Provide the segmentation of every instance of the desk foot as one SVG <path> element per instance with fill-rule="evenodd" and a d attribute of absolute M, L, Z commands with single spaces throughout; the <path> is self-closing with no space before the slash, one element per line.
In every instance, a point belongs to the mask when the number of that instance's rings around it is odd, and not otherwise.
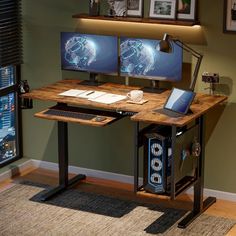
<path fill-rule="evenodd" d="M 199 216 L 213 204 L 216 202 L 216 198 L 214 197 L 208 197 L 203 203 L 203 207 L 202 211 L 198 212 L 194 211 L 194 210 L 189 213 L 183 220 L 178 223 L 178 227 L 181 228 L 185 228 Z"/>
<path fill-rule="evenodd" d="M 79 174 L 75 176 L 68 181 L 68 187 L 74 187 L 72 186 L 76 184 L 80 181 L 86 179 L 86 175 L 80 174 Z"/>
<path fill-rule="evenodd" d="M 40 201 L 46 201 L 60 193 L 67 190 L 70 186 L 71 187 L 77 183 L 78 181 L 83 180 L 87 177 L 85 175 L 79 174 L 68 181 L 68 185 L 60 185 L 52 189 L 47 192 L 42 196 L 40 197 Z"/>

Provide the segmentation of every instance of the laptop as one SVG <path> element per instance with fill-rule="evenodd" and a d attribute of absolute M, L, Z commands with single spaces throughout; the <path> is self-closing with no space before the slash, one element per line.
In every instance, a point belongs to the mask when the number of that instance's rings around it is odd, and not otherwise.
<path fill-rule="evenodd" d="M 196 94 L 192 91 L 175 88 L 173 88 L 163 108 L 159 109 L 155 109 L 154 112 L 155 112 L 167 115 L 168 116 L 176 118 L 178 117 L 182 117 L 187 114 L 190 113 L 191 115 L 191 111 L 189 108 Z"/>

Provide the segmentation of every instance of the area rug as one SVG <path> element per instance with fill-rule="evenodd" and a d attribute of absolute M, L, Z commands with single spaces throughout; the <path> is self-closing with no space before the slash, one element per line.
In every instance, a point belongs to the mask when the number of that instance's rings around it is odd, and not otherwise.
<path fill-rule="evenodd" d="M 177 223 L 187 212 L 182 210 L 163 208 L 153 204 L 146 204 L 132 201 L 116 199 L 112 197 L 87 192 L 83 192 L 78 189 L 70 189 L 49 201 L 40 203 L 39 198 L 46 186 L 29 183 L 18 183 L 0 193 L 0 235 L 9 236 L 15 235 L 38 236 L 44 235 L 57 236 L 72 236 L 76 235 L 89 236 L 110 236 L 130 236 L 153 235 L 176 236 L 184 235 L 189 236 L 224 236 L 233 226 L 236 221 L 220 217 L 216 217 L 203 214 L 185 229 L 181 229 L 177 228 Z"/>

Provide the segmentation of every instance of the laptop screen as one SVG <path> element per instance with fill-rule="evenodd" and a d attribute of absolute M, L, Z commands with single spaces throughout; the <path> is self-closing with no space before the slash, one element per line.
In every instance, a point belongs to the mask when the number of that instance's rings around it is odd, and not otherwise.
<path fill-rule="evenodd" d="M 187 114 L 189 108 L 195 96 L 195 94 L 194 92 L 181 89 L 173 88 L 163 108 L 174 111 L 178 113 Z"/>

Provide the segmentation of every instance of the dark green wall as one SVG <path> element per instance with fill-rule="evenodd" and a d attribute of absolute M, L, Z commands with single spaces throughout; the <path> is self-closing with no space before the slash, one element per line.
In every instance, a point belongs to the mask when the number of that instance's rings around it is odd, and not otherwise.
<path fill-rule="evenodd" d="M 28 80 L 33 89 L 59 80 L 63 78 L 86 78 L 86 74 L 62 72 L 60 68 L 60 32 L 79 30 L 85 32 L 102 33 L 157 38 L 164 32 L 178 35 L 186 42 L 191 43 L 196 49 L 204 54 L 204 59 L 200 71 L 200 75 L 203 71 L 218 72 L 221 76 L 221 85 L 217 87 L 217 93 L 223 93 L 229 95 L 229 103 L 225 106 L 221 106 L 208 114 L 207 119 L 205 185 L 208 188 L 236 193 L 236 187 L 234 182 L 236 161 L 234 147 L 236 143 L 236 127 L 235 123 L 236 117 L 236 108 L 235 104 L 236 96 L 234 81 L 236 73 L 235 61 L 236 49 L 235 43 L 236 35 L 222 34 L 223 22 L 223 1 L 216 0 L 213 5 L 211 0 L 201 1 L 199 12 L 202 27 L 189 27 L 128 24 L 104 22 L 79 21 L 71 17 L 74 13 L 87 12 L 87 0 L 72 0 L 68 1 L 58 0 L 41 0 L 37 1 L 23 0 L 24 46 L 24 63 L 21 77 Z M 133 124 L 126 118 L 106 128 L 95 128 L 69 124 L 69 147 L 70 163 L 77 166 L 124 174 L 132 175 L 133 141 Z M 34 101 L 34 109 L 23 111 L 24 156 L 31 158 L 48 161 L 57 162 L 57 130 L 56 123 L 34 118 L 33 114 L 52 104 L 38 101 Z M 199 75 L 197 86 L 197 91 L 208 92 L 203 89 L 208 86 L 203 84 Z M 148 10 L 148 1 L 145 1 L 146 13 Z"/>

